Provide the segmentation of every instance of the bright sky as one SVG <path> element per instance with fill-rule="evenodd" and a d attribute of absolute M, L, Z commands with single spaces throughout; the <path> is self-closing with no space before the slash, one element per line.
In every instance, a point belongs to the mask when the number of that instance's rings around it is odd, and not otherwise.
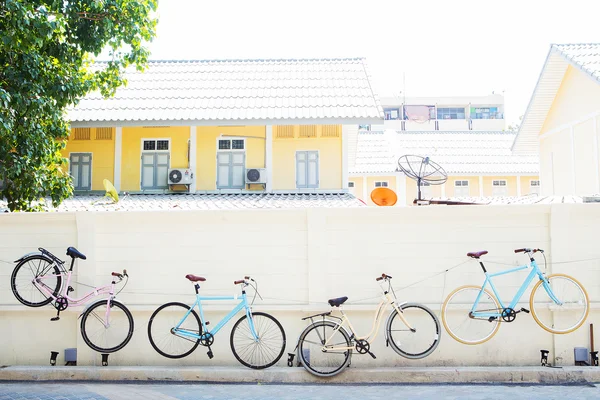
<path fill-rule="evenodd" d="M 470 96 L 504 92 L 507 124 L 515 122 L 525 111 L 551 43 L 600 42 L 598 19 L 600 12 L 600 0 L 495 0 L 401 0 L 389 1 L 379 0 L 347 1 L 329 0 L 276 1 L 258 0 L 159 0 L 159 19 L 157 37 L 151 45 L 152 59 L 292 58 L 321 57 L 366 57 L 379 96 L 398 95 L 403 89 L 403 72 L 406 76 L 406 96 Z"/>

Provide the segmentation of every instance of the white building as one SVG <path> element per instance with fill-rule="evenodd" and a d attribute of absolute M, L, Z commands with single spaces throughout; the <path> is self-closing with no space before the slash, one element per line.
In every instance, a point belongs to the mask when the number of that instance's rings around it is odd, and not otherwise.
<path fill-rule="evenodd" d="M 401 131 L 499 131 L 505 130 L 504 107 L 504 97 L 498 93 L 486 96 L 438 97 L 381 97 L 380 101 L 385 115 L 384 125 L 372 125 L 367 129 L 375 131 L 390 129 Z"/>

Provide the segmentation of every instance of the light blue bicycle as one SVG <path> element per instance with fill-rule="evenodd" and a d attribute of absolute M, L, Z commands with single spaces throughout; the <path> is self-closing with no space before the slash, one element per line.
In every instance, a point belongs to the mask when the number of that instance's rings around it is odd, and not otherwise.
<path fill-rule="evenodd" d="M 235 324 L 232 329 L 230 339 L 231 350 L 238 361 L 245 366 L 254 369 L 263 369 L 274 365 L 283 355 L 286 343 L 285 333 L 280 323 L 272 316 L 268 314 L 250 310 L 254 300 L 249 304 L 245 288 L 250 285 L 257 293 L 255 280 L 247 276 L 242 280 L 237 280 L 233 284 L 242 285 L 241 302 L 209 331 L 208 326 L 210 322 L 205 319 L 201 301 L 209 301 L 238 300 L 239 296 L 201 296 L 199 292 L 200 286 L 198 282 L 204 282 L 205 278 L 189 274 L 185 277 L 193 283 L 196 293 L 196 302 L 190 306 L 177 302 L 170 302 L 159 307 L 150 318 L 148 326 L 148 334 L 151 345 L 157 352 L 165 357 L 174 359 L 186 357 L 194 351 L 200 344 L 208 348 L 207 356 L 213 358 L 211 347 L 215 336 L 223 326 L 239 312 L 245 309 L 245 314 Z M 195 305 L 199 309 L 199 316 L 194 309 Z"/>
<path fill-rule="evenodd" d="M 529 264 L 495 273 L 488 273 L 483 263 L 480 259 L 487 251 L 472 252 L 467 254 L 471 258 L 478 260 L 485 275 L 483 286 L 461 286 L 449 294 L 442 307 L 442 321 L 449 335 L 461 343 L 472 345 L 484 343 L 496 334 L 502 322 L 509 323 L 514 321 L 519 312 L 531 313 L 537 324 L 547 331 L 556 334 L 564 334 L 572 332 L 581 326 L 587 318 L 590 306 L 588 294 L 582 285 L 573 277 L 563 274 L 546 275 L 539 267 L 533 256 L 536 252 L 544 253 L 541 249 L 522 248 L 515 250 L 515 253 L 528 253 Z M 491 278 L 527 269 L 531 270 L 508 306 L 504 304 Z M 529 286 L 537 276 L 538 280 L 532 289 L 529 301 L 529 309 L 523 308 L 517 309 L 517 305 Z M 489 283 L 492 293 L 485 288 Z"/>

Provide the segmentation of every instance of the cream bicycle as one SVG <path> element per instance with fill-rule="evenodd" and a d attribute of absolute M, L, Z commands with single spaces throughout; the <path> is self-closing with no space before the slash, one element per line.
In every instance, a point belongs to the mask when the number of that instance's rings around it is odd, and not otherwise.
<path fill-rule="evenodd" d="M 440 343 L 441 326 L 437 317 L 430 309 L 423 305 L 415 303 L 402 303 L 398 302 L 390 282 L 392 277 L 385 274 L 376 279 L 382 290 L 382 299 L 376 309 L 372 330 L 365 336 L 358 336 L 341 306 L 349 297 L 334 298 L 327 301 L 332 307 L 331 311 L 303 318 L 303 320 L 311 319 L 311 323 L 299 336 L 297 348 L 297 354 L 300 362 L 307 371 L 314 375 L 322 377 L 330 377 L 339 374 L 349 365 L 354 348 L 359 354 L 368 354 L 376 358 L 370 350 L 371 341 L 377 336 L 385 308 L 389 305 L 394 307 L 387 320 L 385 330 L 386 346 L 390 346 L 400 355 L 409 359 L 418 359 L 426 357 L 434 351 Z M 342 316 L 338 317 L 332 315 L 333 307 L 338 308 Z M 344 327 L 346 323 L 351 333 Z M 382 285 L 387 283 L 387 289 Z"/>

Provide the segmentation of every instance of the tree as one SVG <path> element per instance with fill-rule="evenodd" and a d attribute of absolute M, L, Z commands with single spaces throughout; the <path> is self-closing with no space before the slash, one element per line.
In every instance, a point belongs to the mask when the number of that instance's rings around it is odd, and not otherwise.
<path fill-rule="evenodd" d="M 522 120 L 524 116 L 522 114 L 519 118 L 519 121 L 515 123 L 508 126 L 507 130 L 515 132 L 518 132 L 520 128 L 522 121 Z"/>
<path fill-rule="evenodd" d="M 113 95 L 117 88 L 125 82 L 123 75 L 125 68 L 131 65 L 142 71 L 150 55 L 146 45 L 155 36 L 156 20 L 153 15 L 157 6 L 157 0 L 0 0 L 0 179 L 5 183 L 0 195 L 7 199 L 9 208 L 14 211 L 43 210 L 43 199 L 49 197 L 55 207 L 72 194 L 73 188 L 70 178 L 63 168 L 66 163 L 60 152 L 65 146 L 69 131 L 69 124 L 65 117 L 66 110 L 92 91 L 98 91 L 105 97 Z M 94 59 L 106 48 L 112 61 L 94 65 Z"/>

